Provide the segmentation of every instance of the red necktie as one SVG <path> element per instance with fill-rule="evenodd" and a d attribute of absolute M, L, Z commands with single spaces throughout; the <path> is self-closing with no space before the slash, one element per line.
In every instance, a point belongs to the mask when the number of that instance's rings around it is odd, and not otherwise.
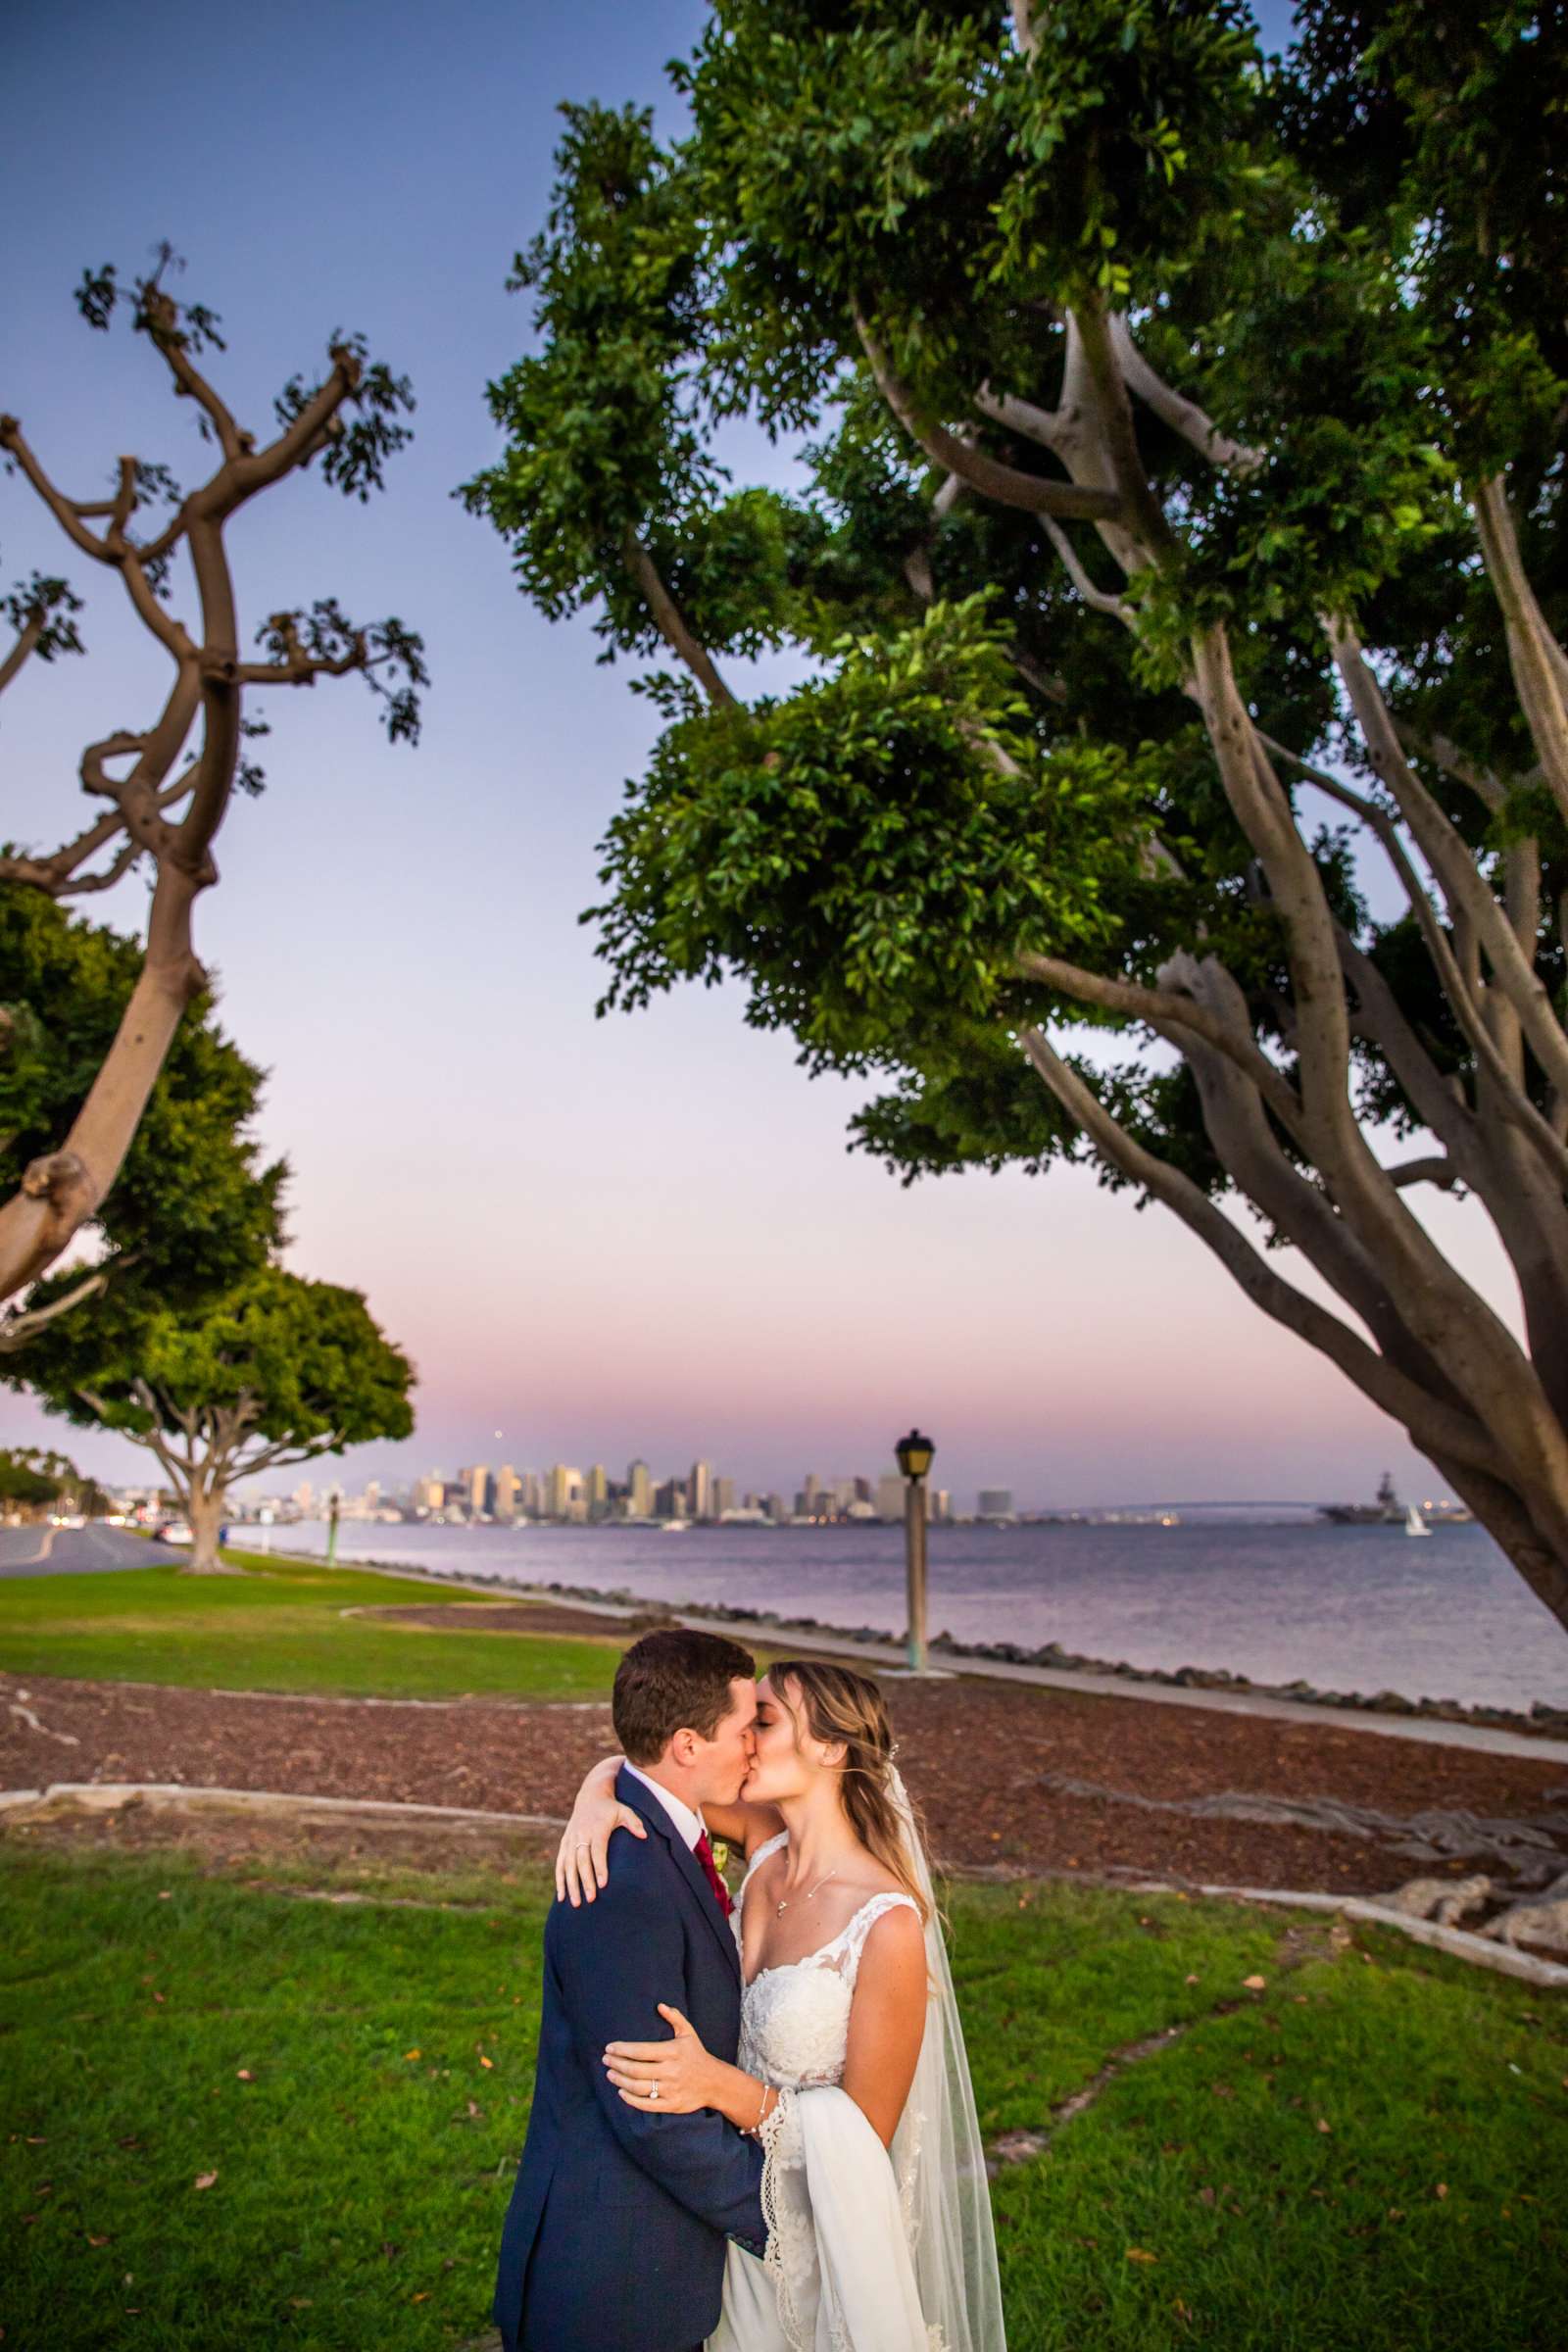
<path fill-rule="evenodd" d="M 693 1850 L 726 1918 L 731 1915 L 733 1908 L 732 1899 L 716 1867 L 710 1839 L 705 1830 L 700 1836 Z"/>

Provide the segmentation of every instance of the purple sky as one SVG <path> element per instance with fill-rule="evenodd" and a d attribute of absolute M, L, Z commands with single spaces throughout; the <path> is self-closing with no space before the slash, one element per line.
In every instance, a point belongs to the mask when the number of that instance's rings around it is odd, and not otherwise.
<path fill-rule="evenodd" d="M 587 621 L 551 629 L 513 589 L 502 545 L 447 495 L 493 448 L 482 388 L 523 346 L 528 313 L 503 286 L 512 254 L 541 220 L 561 98 L 652 101 L 675 123 L 660 69 L 702 21 L 696 0 L 579 0 L 571 10 L 454 0 L 440 10 L 279 4 L 261 20 L 165 0 L 131 12 L 99 4 L 24 16 L 9 37 L 0 135 L 25 231 L 3 259 L 10 350 L 0 389 L 54 472 L 80 497 L 126 449 L 193 474 L 199 444 L 143 346 L 84 329 L 69 297 L 84 262 L 134 270 L 164 235 L 189 258 L 184 290 L 221 313 L 230 349 L 218 363 L 231 405 L 261 424 L 284 376 L 313 367 L 334 326 L 357 326 L 416 383 L 417 438 L 368 510 L 299 480 L 247 515 L 232 537 L 244 634 L 272 608 L 337 592 L 357 616 L 395 612 L 426 635 L 434 677 L 421 748 L 389 751 L 355 681 L 272 700 L 266 798 L 237 804 L 218 844 L 223 881 L 198 907 L 198 949 L 221 973 L 224 1025 L 270 1071 L 264 1137 L 293 1162 L 291 1264 L 356 1288 L 420 1369 L 416 1440 L 348 1456 L 349 1481 L 480 1460 L 683 1464 L 701 1452 L 747 1485 L 794 1487 L 805 1470 L 877 1472 L 912 1416 L 938 1438 L 938 1476 L 966 1506 L 979 1484 L 1011 1485 L 1022 1503 L 1368 1493 L 1386 1462 L 1413 1492 L 1434 1484 L 1397 1433 L 1311 1351 L 1263 1320 L 1175 1219 L 1099 1191 L 1090 1172 L 955 1179 L 907 1190 L 843 1145 L 858 1089 L 801 1075 L 788 1041 L 745 1030 L 737 992 L 688 992 L 636 1019 L 593 1020 L 602 973 L 576 912 L 596 897 L 595 844 L 654 731 L 623 671 L 599 669 Z M 44 843 L 77 820 L 80 744 L 156 707 L 160 662 L 81 564 L 91 659 L 33 670 L 6 697 L 7 832 Z M 145 1455 L 63 1427 L 7 1395 L 0 1420 L 9 1443 L 61 1442 L 105 1476 L 140 1475 Z M 1440 1200 L 1428 1214 L 1465 1267 L 1511 1312 L 1502 1260 L 1474 1211 Z M 19 482 L 3 482 L 4 576 L 65 560 Z M 131 929 L 145 901 L 134 881 L 93 908 Z M 748 439 L 739 457 L 776 471 L 780 459 Z"/>

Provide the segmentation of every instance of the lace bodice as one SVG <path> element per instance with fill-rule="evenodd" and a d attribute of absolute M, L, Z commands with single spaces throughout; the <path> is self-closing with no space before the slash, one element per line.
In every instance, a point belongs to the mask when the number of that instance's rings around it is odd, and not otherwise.
<path fill-rule="evenodd" d="M 739 2067 L 760 2080 L 786 2089 L 839 2083 L 844 2072 L 851 2010 L 860 1955 L 871 1927 L 893 1907 L 918 1908 L 907 1893 L 889 1890 L 869 1897 L 829 1942 L 797 1960 L 761 1969 L 743 1991 Z M 759 1865 L 787 1841 L 783 1833 L 759 1849 L 748 1870 L 748 1881 Z M 745 1888 L 732 1921 L 739 1941 Z"/>

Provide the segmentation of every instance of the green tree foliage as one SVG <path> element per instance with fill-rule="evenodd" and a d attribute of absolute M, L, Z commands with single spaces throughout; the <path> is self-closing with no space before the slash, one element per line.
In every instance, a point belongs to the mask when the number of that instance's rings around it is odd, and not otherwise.
<path fill-rule="evenodd" d="M 0 1326 L 0 1376 L 23 1382 L 27 1370 L 8 1339 L 24 1343 L 59 1313 L 88 1318 L 112 1287 L 122 1329 L 150 1310 L 188 1311 L 261 1268 L 282 1241 L 281 1192 L 288 1173 L 284 1160 L 263 1163 L 260 1146 L 247 1132 L 258 1106 L 264 1075 L 217 1026 L 210 993 L 195 1002 L 176 1033 L 122 1169 L 87 1235 L 95 1247 L 90 1258 L 41 1279 Z M 73 1119 L 124 1016 L 142 963 L 138 946 L 104 927 L 91 925 L 38 892 L 0 882 L 0 1191 L 9 1191 Z"/>
<path fill-rule="evenodd" d="M 63 1504 L 85 1514 L 95 1514 L 109 1508 L 107 1494 L 92 1477 L 79 1472 L 71 1458 L 51 1448 L 18 1447 L 0 1450 L 0 1501 L 9 1507 L 38 1511 Z"/>
<path fill-rule="evenodd" d="M 218 1567 L 217 1536 L 228 1490 L 240 1478 L 377 1439 L 400 1440 L 412 1434 L 414 1366 L 381 1333 L 359 1291 L 302 1278 L 270 1264 L 198 1312 L 122 1317 L 114 1293 L 92 1317 L 64 1317 L 39 1335 L 26 1353 L 26 1380 L 47 1407 L 80 1426 L 116 1431 L 152 1451 L 186 1509 L 193 1530 L 192 1571 Z"/>
<path fill-rule="evenodd" d="M 552 212 L 514 275 L 535 298 L 535 345 L 489 392 L 507 448 L 464 494 L 507 538 L 522 589 L 552 615 L 590 610 L 611 658 L 633 657 L 669 725 L 604 842 L 606 1005 L 637 1006 L 683 978 L 737 982 L 751 1022 L 791 1032 L 808 1066 L 884 1075 L 853 1137 L 905 1176 L 1093 1154 L 1104 1176 L 1181 1214 L 1250 1295 L 1397 1418 L 1568 1624 L 1568 1061 L 1561 909 L 1568 887 L 1568 585 L 1561 521 L 1568 381 L 1568 43 L 1562 0 L 1305 0 L 1286 58 L 1265 58 L 1241 0 L 716 0 L 693 57 L 673 70 L 689 127 L 662 146 L 646 113 L 570 107 Z M 1524 1345 L 1441 1251 L 1411 1202 L 1422 1182 L 1467 1191 L 1488 1214 L 1520 1279 Z M 791 451 L 796 487 L 733 486 L 720 462 L 726 420 L 744 415 Z M 741 700 L 739 663 L 767 647 L 798 658 L 795 690 Z M 1336 1301 L 1296 1286 L 1273 1245 L 1298 1250 Z"/>

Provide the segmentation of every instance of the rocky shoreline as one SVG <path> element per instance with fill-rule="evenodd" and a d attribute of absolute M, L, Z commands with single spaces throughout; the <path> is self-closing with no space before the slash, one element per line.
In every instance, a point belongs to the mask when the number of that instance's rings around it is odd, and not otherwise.
<path fill-rule="evenodd" d="M 1527 1711 L 1426 1696 L 1415 1699 L 1388 1689 L 1372 1694 L 1319 1689 L 1300 1679 L 1284 1684 L 1268 1684 L 1226 1669 L 1183 1666 L 1171 1671 L 1082 1655 L 1051 1642 L 1034 1648 L 1011 1642 L 959 1642 L 946 1630 L 932 1638 L 929 1648 L 960 1665 L 964 1659 L 988 1660 L 1185 1688 L 1229 1690 L 1356 1711 L 1413 1716 L 1547 1737 L 1568 1737 L 1568 1709 L 1538 1701 Z M 838 1626 L 809 1617 L 781 1618 L 767 1610 L 736 1605 L 720 1610 L 697 1601 L 653 1601 L 624 1588 L 606 1589 L 555 1582 L 524 1587 L 503 1576 L 425 1569 L 413 1571 L 403 1562 L 353 1562 L 398 1575 L 416 1574 L 432 1581 L 612 1605 L 624 1612 L 697 1619 L 719 1626 L 767 1624 L 840 1643 L 897 1643 L 903 1637 L 887 1628 Z"/>

